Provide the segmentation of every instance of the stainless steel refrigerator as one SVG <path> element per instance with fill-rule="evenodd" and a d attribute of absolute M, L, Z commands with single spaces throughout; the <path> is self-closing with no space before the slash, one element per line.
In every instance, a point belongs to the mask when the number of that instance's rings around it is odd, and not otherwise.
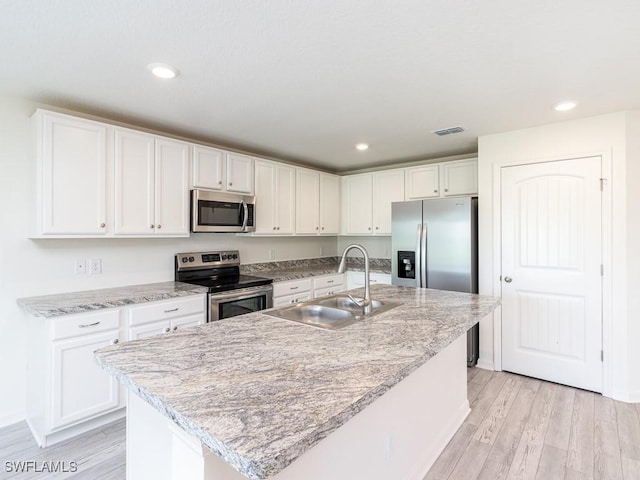
<path fill-rule="evenodd" d="M 435 289 L 474 293 L 478 293 L 477 226 L 477 197 L 454 197 L 401 202 L 393 202 L 392 207 L 392 283 L 396 285 L 431 288 Z M 467 332 L 467 362 L 469 366 L 476 365 L 478 358 L 479 329 L 477 325 Z"/>

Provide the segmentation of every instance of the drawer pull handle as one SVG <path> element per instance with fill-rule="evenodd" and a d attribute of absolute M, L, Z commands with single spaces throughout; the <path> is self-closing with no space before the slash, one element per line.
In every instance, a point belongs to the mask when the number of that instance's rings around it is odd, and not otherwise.
<path fill-rule="evenodd" d="M 296 290 L 300 287 L 296 286 L 294 287 L 290 287 L 290 290 Z"/>
<path fill-rule="evenodd" d="M 174 312 L 179 310 L 179 307 L 175 307 L 177 308 L 166 310 L 164 310 L 164 313 L 169 313 Z"/>
<path fill-rule="evenodd" d="M 85 328 L 95 326 L 101 323 L 98 321 L 93 323 L 87 324 L 81 324 L 77 326 L 80 328 Z"/>
<path fill-rule="evenodd" d="M 117 338 L 115 339 L 113 339 L 111 343 L 114 345 L 119 343 L 119 339 Z"/>
<path fill-rule="evenodd" d="M 167 326 L 164 330 L 166 333 L 170 332 L 170 328 L 168 327 Z"/>
<path fill-rule="evenodd" d="M 328 280 L 327 283 L 334 283 L 334 280 Z"/>
<path fill-rule="evenodd" d="M 178 327 L 176 326 L 174 326 L 172 330 L 175 331 L 177 331 Z"/>

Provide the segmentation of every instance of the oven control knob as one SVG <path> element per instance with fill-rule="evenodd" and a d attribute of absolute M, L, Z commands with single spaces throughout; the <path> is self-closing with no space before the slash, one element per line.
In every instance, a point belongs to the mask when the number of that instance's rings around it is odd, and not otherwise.
<path fill-rule="evenodd" d="M 187 263 L 188 259 L 187 257 L 182 257 L 181 261 L 183 262 L 181 263 Z"/>
<path fill-rule="evenodd" d="M 196 259 L 192 256 L 190 256 L 188 260 L 190 261 L 188 262 L 194 262 L 195 260 Z"/>
<path fill-rule="evenodd" d="M 224 254 L 221 256 L 222 260 L 226 260 L 227 259 L 227 255 Z"/>
<path fill-rule="evenodd" d="M 237 259 L 238 257 L 238 255 L 237 254 L 233 254 L 233 259 Z"/>

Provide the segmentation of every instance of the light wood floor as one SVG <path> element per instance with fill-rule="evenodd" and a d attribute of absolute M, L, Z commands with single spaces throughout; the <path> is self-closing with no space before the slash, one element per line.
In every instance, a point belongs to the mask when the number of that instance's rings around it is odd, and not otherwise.
<path fill-rule="evenodd" d="M 424 480 L 494 480 L 507 479 L 574 480 L 640 480 L 640 405 L 617 402 L 593 393 L 503 372 L 492 372 L 474 368 L 468 370 L 468 392 L 472 411 Z M 125 421 L 121 420 L 101 429 L 97 429 L 82 436 L 45 449 L 38 448 L 24 422 L 0 430 L 0 479 L 37 480 L 69 478 L 73 480 L 123 480 L 125 476 Z M 77 473 L 50 475 L 42 473 L 15 474 L 6 472 L 6 462 L 16 462 L 22 460 L 35 460 L 39 466 L 45 461 L 77 462 Z"/>
<path fill-rule="evenodd" d="M 429 472 L 424 480 L 499 480 L 503 479 L 578 480 L 640 480 L 640 404 L 628 404 L 615 401 L 594 393 L 503 372 L 492 372 L 474 368 L 468 370 L 468 395 L 472 411 Z"/>

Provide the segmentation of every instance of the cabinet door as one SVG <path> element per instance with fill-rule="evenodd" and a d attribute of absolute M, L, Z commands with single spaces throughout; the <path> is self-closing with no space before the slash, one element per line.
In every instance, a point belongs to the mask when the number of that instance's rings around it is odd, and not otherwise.
<path fill-rule="evenodd" d="M 471 161 L 445 163 L 441 166 L 443 177 L 443 196 L 465 195 L 477 194 L 477 160 L 469 160 Z"/>
<path fill-rule="evenodd" d="M 295 230 L 295 183 L 296 179 L 295 174 L 295 168 L 284 165 L 277 165 L 275 181 L 276 207 L 275 217 L 276 221 L 275 225 L 277 234 L 293 234 Z"/>
<path fill-rule="evenodd" d="M 296 169 L 296 233 L 303 234 L 315 234 L 319 232 L 319 173 L 311 170 L 303 169 Z"/>
<path fill-rule="evenodd" d="M 150 323 L 132 327 L 129 328 L 129 340 L 132 340 L 149 337 L 165 333 L 169 333 L 171 330 L 171 324 L 169 320 L 164 320 L 157 322 L 152 322 Z"/>
<path fill-rule="evenodd" d="M 155 231 L 157 235 L 176 236 L 189 236 L 189 191 L 188 187 L 189 159 L 189 151 L 188 144 L 170 139 L 156 138 L 155 185 Z"/>
<path fill-rule="evenodd" d="M 248 156 L 234 153 L 227 153 L 227 178 L 226 191 L 247 194 L 253 194 L 254 180 L 254 159 Z"/>
<path fill-rule="evenodd" d="M 255 217 L 256 221 L 256 234 L 277 234 L 276 217 L 276 169 L 274 164 L 270 162 L 255 161 L 255 185 L 256 207 Z"/>
<path fill-rule="evenodd" d="M 192 184 L 193 188 L 200 188 L 214 190 L 223 190 L 223 163 L 223 158 L 224 152 L 220 150 L 203 146 L 195 145 L 192 149 Z"/>
<path fill-rule="evenodd" d="M 320 216 L 320 234 L 338 234 L 340 229 L 340 180 L 338 176 L 321 173 L 319 178 L 320 184 L 320 194 L 319 198 Z"/>
<path fill-rule="evenodd" d="M 372 174 L 362 174 L 347 177 L 346 182 L 346 196 L 347 234 L 372 234 Z"/>
<path fill-rule="evenodd" d="M 155 161 L 154 152 L 154 136 L 126 129 L 117 128 L 115 132 L 115 192 L 114 233 L 120 235 L 134 234 L 141 235 L 149 235 L 155 232 L 154 202 L 155 183 L 154 174 L 154 165 Z"/>
<path fill-rule="evenodd" d="M 104 413 L 119 407 L 119 389 L 117 380 L 105 371 L 95 362 L 93 354 L 97 349 L 111 344 L 118 336 L 118 329 L 105 332 L 52 342 L 53 368 L 53 381 L 52 429 L 66 425 Z"/>
<path fill-rule="evenodd" d="M 106 150 L 107 128 L 104 124 L 57 114 L 44 113 L 37 117 L 39 124 L 41 169 L 41 202 L 39 206 L 41 210 L 39 232 L 43 234 L 72 234 L 103 235 L 106 231 Z"/>
<path fill-rule="evenodd" d="M 391 202 L 404 201 L 404 189 L 405 185 L 404 170 L 391 170 L 373 174 L 373 234 L 391 235 Z"/>
<path fill-rule="evenodd" d="M 407 168 L 405 172 L 406 200 L 435 197 L 439 197 L 439 169 L 438 165 L 426 166 Z"/>

